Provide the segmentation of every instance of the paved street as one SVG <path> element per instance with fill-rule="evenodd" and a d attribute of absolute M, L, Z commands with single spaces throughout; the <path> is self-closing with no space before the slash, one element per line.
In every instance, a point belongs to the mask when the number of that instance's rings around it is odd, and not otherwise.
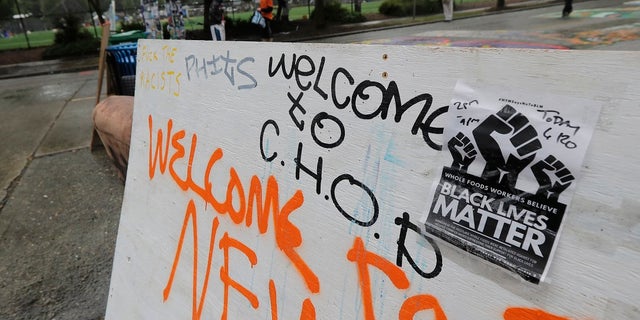
<path fill-rule="evenodd" d="M 97 70 L 0 80 L 0 187 L 0 319 L 99 319 L 104 316 L 121 203 L 124 189 L 103 150 L 91 153 L 89 147 L 92 125 L 91 117 L 97 85 Z"/>
<path fill-rule="evenodd" d="M 430 45 L 464 47 L 532 48 L 555 49 L 639 50 L 640 50 L 640 1 L 601 0 L 599 1 L 574 2 L 574 12 L 566 19 L 561 18 L 562 5 L 547 6 L 542 8 L 487 15 L 457 20 L 454 12 L 454 21 L 450 23 L 443 22 L 372 32 L 362 33 L 311 41 L 326 43 L 351 43 L 409 45 Z"/>
<path fill-rule="evenodd" d="M 91 113 L 96 101 L 97 71 L 92 67 L 89 71 L 73 71 L 65 73 L 4 79 L 0 83 L 0 319 L 102 319 L 106 304 L 115 240 L 124 187 L 102 149 L 92 153 L 89 149 L 92 128 Z M 442 22 L 327 38 L 311 42 L 410 45 L 441 45 L 446 46 L 618 50 L 640 51 L 640 1 L 599 0 L 575 2 L 573 15 L 567 19 L 562 19 L 560 5 L 459 19 L 449 23 Z"/>

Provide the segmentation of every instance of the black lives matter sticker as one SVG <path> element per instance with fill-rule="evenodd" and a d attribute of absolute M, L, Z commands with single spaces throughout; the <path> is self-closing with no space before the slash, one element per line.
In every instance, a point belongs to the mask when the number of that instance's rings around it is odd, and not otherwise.
<path fill-rule="evenodd" d="M 539 98 L 534 95 L 501 88 L 471 86 L 459 81 L 449 111 L 449 122 L 444 134 L 447 158 L 440 177 L 435 183 L 426 215 L 423 220 L 426 231 L 468 252 L 516 273 L 528 281 L 538 283 L 545 278 L 555 249 L 570 200 L 575 189 L 575 182 L 600 110 L 598 105 L 575 98 L 549 95 Z"/>
<path fill-rule="evenodd" d="M 444 168 L 440 182 L 437 187 L 426 224 L 427 231 L 449 242 L 517 273 L 529 281 L 537 283 L 541 278 L 550 255 L 564 215 L 566 206 L 534 195 L 519 193 L 504 189 L 499 185 L 484 181 L 475 176 L 450 168 Z"/>

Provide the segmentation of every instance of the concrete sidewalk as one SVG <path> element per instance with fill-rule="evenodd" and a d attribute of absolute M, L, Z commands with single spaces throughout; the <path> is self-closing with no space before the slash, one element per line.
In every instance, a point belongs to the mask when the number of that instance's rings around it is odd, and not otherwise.
<path fill-rule="evenodd" d="M 35 76 L 40 75 L 64 73 L 69 73 L 79 71 L 98 69 L 98 56 L 89 56 L 87 57 L 80 57 L 72 59 L 58 59 L 7 65 L 0 65 L 0 79 L 6 79 Z"/>
<path fill-rule="evenodd" d="M 91 114 L 95 103 L 97 87 L 97 70 L 91 70 L 0 80 L 0 138 L 0 259 L 0 319 L 102 319 L 105 311 L 118 223 L 124 187 L 103 150 L 89 151 L 92 128 Z"/>

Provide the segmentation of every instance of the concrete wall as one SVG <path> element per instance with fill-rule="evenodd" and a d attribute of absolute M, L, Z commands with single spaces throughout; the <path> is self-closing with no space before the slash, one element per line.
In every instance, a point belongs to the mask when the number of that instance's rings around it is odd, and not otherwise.
<path fill-rule="evenodd" d="M 474 49 L 233 42 L 186 42 L 142 40 L 139 45 L 134 120 L 130 161 L 106 319 L 507 319 L 637 319 L 640 314 L 640 221 L 637 183 L 640 179 L 640 154 L 634 146 L 640 137 L 640 54 L 633 52 L 611 52 Z M 595 101 L 602 109 L 577 180 L 547 276 L 539 285 L 523 280 L 518 275 L 431 236 L 418 233 L 428 208 L 430 191 L 444 163 L 441 147 L 447 114 L 443 112 L 459 79 L 513 88 L 543 97 L 549 93 Z M 363 85 L 396 83 L 402 104 L 415 97 L 431 97 L 400 115 L 393 102 L 386 115 L 379 113 L 383 98 L 379 90 L 365 90 L 369 97 L 352 95 Z M 356 106 L 342 104 L 355 96 Z"/>

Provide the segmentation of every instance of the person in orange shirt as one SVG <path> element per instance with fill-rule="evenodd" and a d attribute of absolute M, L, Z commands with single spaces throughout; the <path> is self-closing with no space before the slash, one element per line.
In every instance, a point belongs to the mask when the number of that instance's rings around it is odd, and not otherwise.
<path fill-rule="evenodd" d="M 260 0 L 260 4 L 258 10 L 261 14 L 265 20 L 265 26 L 262 31 L 262 41 L 272 41 L 272 37 L 271 22 L 273 19 L 273 0 Z"/>

